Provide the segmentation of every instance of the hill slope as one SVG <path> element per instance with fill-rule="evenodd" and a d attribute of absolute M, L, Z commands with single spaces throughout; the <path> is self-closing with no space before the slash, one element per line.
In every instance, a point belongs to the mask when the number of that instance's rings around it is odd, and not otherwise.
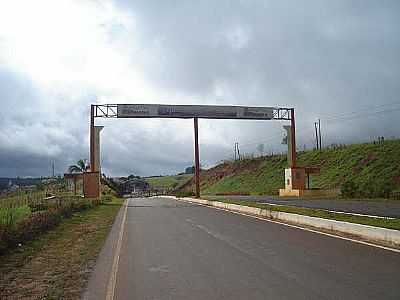
<path fill-rule="evenodd" d="M 191 174 L 181 174 L 183 175 L 178 175 L 158 176 L 148 177 L 144 178 L 152 187 L 156 187 L 163 188 L 171 189 L 178 188 L 184 184 L 189 180 L 191 179 L 193 175 Z"/>
<path fill-rule="evenodd" d="M 400 190 L 400 140 L 391 140 L 381 144 L 357 144 L 344 146 L 338 149 L 325 149 L 321 152 L 317 151 L 302 152 L 298 154 L 298 166 L 317 166 L 321 168 L 321 175 L 311 175 L 311 187 L 327 189 L 340 188 L 344 183 L 356 191 L 354 196 L 371 197 L 377 197 L 386 196 L 389 192 Z M 284 169 L 287 165 L 286 155 L 277 155 L 232 162 L 225 162 L 211 169 L 202 172 L 201 177 L 202 194 L 233 193 L 270 194 L 277 194 L 279 189 L 284 186 Z M 194 183 L 193 179 L 182 187 L 180 191 L 190 191 L 194 189 Z"/>

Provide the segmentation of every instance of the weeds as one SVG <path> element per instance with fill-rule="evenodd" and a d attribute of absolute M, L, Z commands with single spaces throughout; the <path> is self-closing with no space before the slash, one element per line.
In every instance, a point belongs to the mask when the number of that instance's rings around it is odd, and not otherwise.
<path fill-rule="evenodd" d="M 62 219 L 71 217 L 74 212 L 82 211 L 95 206 L 101 202 L 97 199 L 86 199 L 79 197 L 67 196 L 69 197 L 61 197 L 50 199 L 36 199 L 25 198 L 20 201 L 15 201 L 15 199 L 2 201 L 0 208 L 0 254 L 1 254 L 23 242 L 34 239 L 35 237 L 60 223 Z"/>

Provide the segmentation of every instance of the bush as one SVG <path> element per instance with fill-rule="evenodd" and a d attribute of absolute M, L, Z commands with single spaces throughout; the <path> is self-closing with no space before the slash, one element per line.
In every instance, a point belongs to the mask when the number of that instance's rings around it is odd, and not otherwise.
<path fill-rule="evenodd" d="M 112 200 L 112 196 L 110 195 L 103 195 L 101 198 L 101 202 L 111 202 Z"/>
<path fill-rule="evenodd" d="M 390 181 L 383 179 L 375 179 L 364 183 L 360 188 L 360 194 L 362 197 L 373 198 L 381 197 L 385 198 L 389 198 L 392 192 L 393 188 L 393 186 Z"/>
<path fill-rule="evenodd" d="M 192 191 L 181 191 L 176 193 L 176 197 L 180 198 L 185 197 L 191 197 L 195 196 L 194 192 Z"/>
<path fill-rule="evenodd" d="M 0 254 L 5 252 L 8 248 L 12 248 L 18 245 L 18 243 L 31 240 L 41 233 L 46 231 L 52 228 L 58 224 L 62 219 L 62 217 L 58 210 L 53 209 L 49 209 L 51 210 L 41 212 L 37 212 L 33 214 L 28 218 L 22 220 L 16 224 L 12 227 L 0 226 Z"/>
<path fill-rule="evenodd" d="M 56 226 L 61 222 L 63 218 L 67 218 L 71 217 L 73 213 L 85 210 L 94 207 L 100 203 L 100 199 L 84 199 L 73 197 L 67 197 L 65 198 L 60 198 L 55 201 L 45 203 L 45 205 L 33 206 L 35 207 L 29 215 L 29 217 L 24 218 L 14 222 L 15 223 L 0 223 L 0 254 L 4 253 L 7 249 L 12 248 L 25 241 L 28 241 Z M 41 209 L 46 208 L 46 210 L 37 210 L 39 206 Z"/>
<path fill-rule="evenodd" d="M 394 188 L 392 183 L 388 180 L 383 179 L 385 178 L 378 179 L 372 179 L 368 180 L 357 186 L 354 181 L 350 180 L 344 182 L 341 188 L 341 192 L 343 197 L 353 198 L 355 197 L 370 198 L 389 198 L 391 195 Z"/>
<path fill-rule="evenodd" d="M 343 197 L 347 197 L 352 198 L 356 197 L 358 190 L 358 189 L 355 183 L 351 180 L 348 180 L 344 182 L 341 187 L 341 193 Z"/>

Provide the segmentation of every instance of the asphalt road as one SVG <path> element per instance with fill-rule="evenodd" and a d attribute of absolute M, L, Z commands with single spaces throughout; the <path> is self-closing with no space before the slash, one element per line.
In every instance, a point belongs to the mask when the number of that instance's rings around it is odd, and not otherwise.
<path fill-rule="evenodd" d="M 351 200 L 329 199 L 285 199 L 269 196 L 210 196 L 206 198 L 216 200 L 224 198 L 228 199 L 252 201 L 263 203 L 269 203 L 294 206 L 301 207 L 322 209 L 345 212 L 389 217 L 400 218 L 400 201 L 398 200 L 370 201 L 372 200 Z"/>
<path fill-rule="evenodd" d="M 130 199 L 129 201 L 116 278 L 114 299 L 255 299 L 400 299 L 400 254 L 390 251 L 319 234 L 207 207 L 199 206 L 164 198 Z M 108 241 L 98 261 L 95 272 L 90 281 L 86 298 L 101 299 L 99 293 L 104 290 L 105 283 L 98 279 L 110 275 L 104 268 L 110 265 L 112 243 Z M 117 231 L 110 235 L 111 241 Z"/>

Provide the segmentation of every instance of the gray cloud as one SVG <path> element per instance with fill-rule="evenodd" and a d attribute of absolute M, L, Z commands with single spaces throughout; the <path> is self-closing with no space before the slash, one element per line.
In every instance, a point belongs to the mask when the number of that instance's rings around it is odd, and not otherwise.
<path fill-rule="evenodd" d="M 313 123 L 319 116 L 322 120 L 325 143 L 359 141 L 367 141 L 379 135 L 399 137 L 400 79 L 400 3 L 396 1 L 310 1 L 301 4 L 290 1 L 128 1 L 116 0 L 115 6 L 131 15 L 135 22 L 135 45 L 129 56 L 132 63 L 150 86 L 160 91 L 160 97 L 153 102 L 290 106 L 296 107 L 298 126 L 298 146 L 313 147 Z M 58 172 L 63 172 L 67 165 L 82 157 L 87 157 L 88 107 L 96 99 L 114 102 L 113 92 L 102 90 L 89 83 L 77 86 L 69 83 L 44 91 L 30 78 L 9 67 L 0 69 L 0 97 L 3 108 L 0 113 L 0 176 L 22 175 L 44 175 L 49 173 L 51 160 L 57 160 Z M 105 124 L 102 146 L 102 166 L 107 173 L 115 175 L 134 173 L 144 175 L 176 172 L 191 164 L 193 157 L 191 121 L 149 120 L 131 121 L 98 120 L 98 124 Z M 284 146 L 280 145 L 282 131 L 280 122 L 214 121 L 200 120 L 201 157 L 204 164 L 209 165 L 233 155 L 233 142 L 241 142 L 244 153 L 256 152 L 257 143 L 264 142 L 266 151 L 284 151 Z M 124 33 L 128 28 L 114 20 L 110 25 L 105 24 L 108 43 L 134 44 Z M 128 102 L 139 103 L 144 101 L 121 92 L 117 95 Z M 398 109 L 392 112 L 371 114 L 391 108 Z M 139 87 L 132 83 L 133 90 Z"/>
<path fill-rule="evenodd" d="M 120 1 L 138 17 L 142 43 L 150 53 L 151 59 L 145 59 L 143 71 L 154 84 L 181 91 L 199 98 L 201 102 L 213 103 L 292 106 L 296 107 L 300 132 L 309 130 L 308 136 L 312 131 L 313 121 L 318 117 L 341 115 L 371 106 L 399 102 L 399 68 L 400 32 L 399 3 L 395 1 L 385 1 L 378 4 L 374 1 L 309 1 L 305 4 L 295 4 L 291 1 L 218 1 L 202 1 L 195 4 L 182 1 L 161 5 L 156 1 L 131 2 Z M 368 139 L 377 135 L 398 135 L 398 129 L 393 124 L 397 122 L 398 111 L 384 116 L 361 118 L 344 124 L 331 122 L 325 125 L 330 140 L 346 141 Z M 301 137 L 307 144 L 311 138 Z"/>

